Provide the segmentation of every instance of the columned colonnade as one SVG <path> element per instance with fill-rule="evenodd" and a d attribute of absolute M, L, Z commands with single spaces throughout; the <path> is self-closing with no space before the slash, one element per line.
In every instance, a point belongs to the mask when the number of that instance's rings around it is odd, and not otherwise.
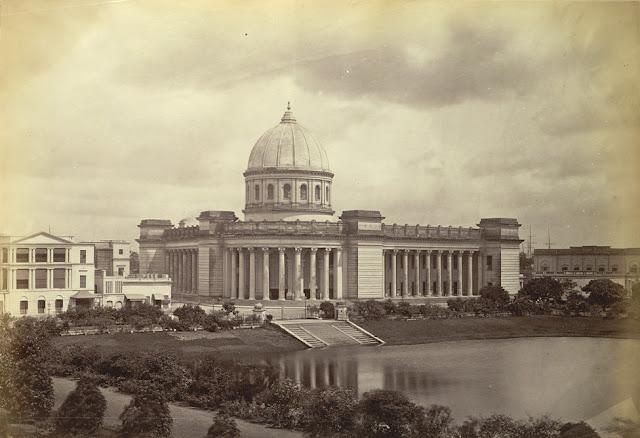
<path fill-rule="evenodd" d="M 225 274 L 225 291 L 229 290 L 230 298 L 242 300 L 246 299 L 253 300 L 257 299 L 266 300 L 270 299 L 271 284 L 276 282 L 271 278 L 277 275 L 277 296 L 273 299 L 284 300 L 300 300 L 306 297 L 305 290 L 309 289 L 309 300 L 315 300 L 342 299 L 342 249 L 327 247 L 319 248 L 313 247 L 309 248 L 297 247 L 290 248 L 282 247 L 275 248 L 271 247 L 230 247 L 225 252 L 224 268 Z M 308 280 L 305 288 L 305 277 L 303 267 L 303 259 L 308 268 Z M 257 255 L 258 251 L 262 256 L 262 266 L 257 266 Z M 260 284 L 257 284 L 259 268 L 262 272 Z M 277 263 L 271 261 L 271 257 L 277 257 Z M 271 272 L 271 268 L 277 265 L 276 272 Z"/>
<path fill-rule="evenodd" d="M 410 249 L 391 249 L 385 251 L 385 296 L 392 298 L 398 296 L 404 297 L 413 296 L 471 296 L 478 291 L 482 283 L 482 261 L 478 250 L 456 250 L 428 249 L 424 250 Z M 473 274 L 473 259 L 477 252 L 477 287 L 474 289 Z M 456 264 L 456 274 L 454 278 L 454 255 Z M 445 266 L 443 266 L 443 256 L 446 256 Z M 411 261 L 412 276 L 409 275 Z M 463 267 L 466 263 L 466 273 Z"/>
<path fill-rule="evenodd" d="M 165 262 L 166 270 L 172 280 L 172 293 L 197 293 L 198 287 L 198 249 L 194 248 L 188 248 L 186 249 L 168 249 L 165 254 Z"/>

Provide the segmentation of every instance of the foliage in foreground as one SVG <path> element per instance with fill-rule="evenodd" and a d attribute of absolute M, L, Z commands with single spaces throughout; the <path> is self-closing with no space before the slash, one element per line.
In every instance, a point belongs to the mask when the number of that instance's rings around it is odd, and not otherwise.
<path fill-rule="evenodd" d="M 227 413 L 221 411 L 214 415 L 214 419 L 213 423 L 208 430 L 206 438 L 240 438 L 240 432 L 238 428 L 234 419 L 230 417 Z"/>
<path fill-rule="evenodd" d="M 152 387 L 141 389 L 132 399 L 120 415 L 120 419 L 122 422 L 120 433 L 121 438 L 130 437 L 145 437 L 154 438 L 171 437 L 171 429 L 173 421 L 166 401 L 159 390 Z"/>
<path fill-rule="evenodd" d="M 58 433 L 65 432 L 72 435 L 89 436 L 94 436 L 97 430 L 101 427 L 106 407 L 106 400 L 98 388 L 94 380 L 87 377 L 83 377 L 78 382 L 76 387 L 67 397 L 57 412 L 55 420 L 55 428 Z"/>

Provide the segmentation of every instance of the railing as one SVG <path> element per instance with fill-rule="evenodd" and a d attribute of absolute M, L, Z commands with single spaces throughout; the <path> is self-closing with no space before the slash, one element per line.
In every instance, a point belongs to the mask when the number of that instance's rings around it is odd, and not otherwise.
<path fill-rule="evenodd" d="M 382 224 L 382 229 L 384 237 L 406 237 L 429 238 L 454 239 L 479 239 L 481 236 L 480 229 L 474 228 L 452 227 L 412 225 L 404 224 L 406 225 L 391 224 L 393 225 Z"/>
<path fill-rule="evenodd" d="M 164 237 L 171 239 L 176 239 L 188 237 L 196 237 L 200 235 L 200 229 L 198 225 L 193 225 L 195 226 L 190 226 L 167 229 L 164 232 Z"/>
<path fill-rule="evenodd" d="M 228 233 L 274 234 L 323 234 L 321 235 L 332 234 L 337 235 L 342 234 L 344 229 L 342 222 L 336 222 L 296 221 L 289 222 L 283 221 L 269 221 L 251 222 L 238 222 L 225 224 L 224 231 Z"/>

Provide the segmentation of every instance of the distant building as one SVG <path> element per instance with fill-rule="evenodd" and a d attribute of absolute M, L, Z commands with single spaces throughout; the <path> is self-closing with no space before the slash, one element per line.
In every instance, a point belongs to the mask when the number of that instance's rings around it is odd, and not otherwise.
<path fill-rule="evenodd" d="M 43 316 L 54 315 L 70 308 L 89 307 L 100 305 L 118 308 L 142 302 L 157 305 L 168 311 L 171 300 L 171 281 L 168 275 L 129 275 L 129 243 L 124 241 L 74 242 L 71 237 L 63 237 L 41 232 L 26 237 L 0 236 L 0 314 L 8 313 L 14 316 Z"/>
<path fill-rule="evenodd" d="M 94 282 L 94 248 L 92 244 L 74 242 L 69 238 L 57 236 L 43 232 L 24 237 L 0 236 L 1 265 L 0 272 L 0 308 L 2 313 L 9 313 L 15 316 L 23 315 L 40 316 L 52 315 L 64 311 L 70 306 L 93 306 Z"/>
<path fill-rule="evenodd" d="M 299 124 L 288 107 L 279 124 L 266 131 L 252 147 L 245 173 L 245 199 L 244 220 L 239 220 L 233 211 L 203 211 L 196 220 L 182 221 L 175 228 L 169 219 L 144 219 L 140 222 L 139 259 L 141 273 L 169 274 L 172 278 L 174 299 L 207 303 L 223 299 L 254 301 L 350 300 L 393 298 L 447 300 L 443 297 L 474 297 L 484 285 L 502 285 L 509 293 L 514 294 L 520 289 L 518 220 L 511 218 L 482 218 L 476 227 L 388 224 L 379 211 L 346 210 L 337 219 L 332 204 L 335 195 L 332 191 L 333 176 L 326 151 L 310 132 Z"/>
<path fill-rule="evenodd" d="M 534 277 L 538 278 L 548 276 L 558 279 L 569 279 L 577 283 L 580 288 L 594 279 L 608 278 L 630 290 L 634 284 L 640 282 L 640 248 L 612 248 L 608 246 L 582 246 L 562 249 L 535 249 L 534 254 Z"/>

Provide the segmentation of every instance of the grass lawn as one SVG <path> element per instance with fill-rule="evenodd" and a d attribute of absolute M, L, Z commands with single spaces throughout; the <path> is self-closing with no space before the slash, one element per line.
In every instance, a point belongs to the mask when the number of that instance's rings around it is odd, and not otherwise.
<path fill-rule="evenodd" d="M 592 317 L 526 316 L 528 317 L 458 318 L 431 320 L 388 320 L 370 321 L 359 323 L 362 327 L 390 344 L 416 344 L 446 341 L 481 339 L 544 336 L 612 337 L 617 338 L 629 338 L 640 339 L 640 321 L 629 319 L 607 319 Z"/>
<path fill-rule="evenodd" d="M 94 346 L 104 353 L 111 353 L 133 351 L 158 351 L 174 353 L 181 359 L 189 360 L 212 354 L 224 359 L 238 358 L 272 352 L 285 352 L 303 349 L 306 347 L 298 341 L 274 328 L 256 328 L 252 329 L 239 329 L 214 333 L 202 331 L 196 332 L 125 333 L 78 336 L 67 336 L 54 338 L 54 346 L 62 346 L 76 344 L 81 344 Z"/>

